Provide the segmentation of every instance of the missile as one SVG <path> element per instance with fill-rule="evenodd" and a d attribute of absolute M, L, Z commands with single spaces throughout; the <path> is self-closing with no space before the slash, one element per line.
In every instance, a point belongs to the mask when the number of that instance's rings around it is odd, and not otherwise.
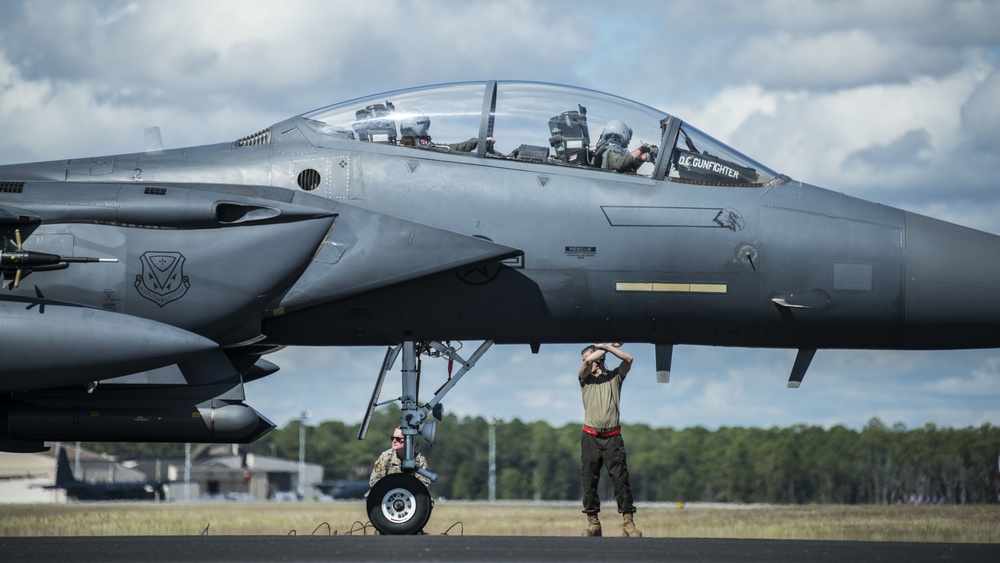
<path fill-rule="evenodd" d="M 9 297 L 0 302 L 0 332 L 4 337 L 0 353 L 0 391 L 17 391 L 81 384 L 171 365 L 217 349 L 218 343 L 188 331 L 155 321 L 100 309 L 80 306 L 38 298 Z"/>

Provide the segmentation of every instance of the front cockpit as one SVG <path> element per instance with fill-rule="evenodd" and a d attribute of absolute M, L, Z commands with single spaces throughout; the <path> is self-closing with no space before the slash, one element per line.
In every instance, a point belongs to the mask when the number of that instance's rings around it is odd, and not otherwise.
<path fill-rule="evenodd" d="M 313 111 L 300 116 L 317 136 L 458 154 L 476 157 L 588 168 L 604 172 L 623 172 L 666 181 L 742 187 L 763 186 L 773 181 L 778 174 L 679 119 L 645 105 L 597 91 L 536 82 L 483 81 L 429 86 L 396 91 L 352 100 Z M 627 167 L 614 169 L 605 165 L 605 154 L 614 149 L 634 156 Z"/>

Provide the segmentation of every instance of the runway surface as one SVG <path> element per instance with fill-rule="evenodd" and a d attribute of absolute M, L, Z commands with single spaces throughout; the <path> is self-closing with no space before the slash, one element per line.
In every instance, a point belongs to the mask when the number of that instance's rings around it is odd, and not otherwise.
<path fill-rule="evenodd" d="M 279 561 L 334 561 L 551 562 L 575 563 L 592 561 L 655 562 L 798 562 L 821 563 L 904 561 L 911 562 L 930 562 L 995 563 L 1000 560 L 1000 544 L 957 544 L 725 539 L 516 537 L 474 536 L 130 536 L 126 537 L 50 537 L 0 538 L 0 562 L 132 562 L 201 561 L 224 562 Z"/>

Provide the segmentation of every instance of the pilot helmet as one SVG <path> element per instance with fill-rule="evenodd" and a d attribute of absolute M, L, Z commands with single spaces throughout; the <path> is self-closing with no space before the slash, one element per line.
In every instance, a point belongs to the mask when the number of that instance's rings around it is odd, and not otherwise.
<path fill-rule="evenodd" d="M 426 116 L 412 116 L 401 119 L 400 124 L 401 135 L 405 137 L 407 136 L 420 137 L 427 137 L 430 124 L 430 119 Z"/>
<path fill-rule="evenodd" d="M 632 130 L 621 120 L 614 119 L 607 122 L 601 133 L 600 141 L 614 141 L 613 137 L 617 137 L 617 141 L 624 147 L 627 147 L 632 137 Z"/>

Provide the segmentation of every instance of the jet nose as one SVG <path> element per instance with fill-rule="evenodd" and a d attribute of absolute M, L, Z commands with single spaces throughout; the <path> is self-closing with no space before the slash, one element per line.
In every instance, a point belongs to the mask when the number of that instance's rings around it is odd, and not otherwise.
<path fill-rule="evenodd" d="M 996 330 L 1000 320 L 1000 236 L 995 235 L 912 213 L 905 213 L 904 272 L 905 296 L 904 347 L 917 349 L 982 348 L 1000 347 L 1000 331 Z"/>

